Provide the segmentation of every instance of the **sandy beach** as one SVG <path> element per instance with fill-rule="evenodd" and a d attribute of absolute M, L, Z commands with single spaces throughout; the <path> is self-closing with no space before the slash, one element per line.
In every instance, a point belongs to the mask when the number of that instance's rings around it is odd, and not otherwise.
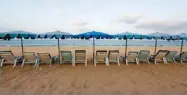
<path fill-rule="evenodd" d="M 0 95 L 187 95 L 187 65 L 177 64 L 161 64 L 157 65 L 153 64 L 142 64 L 138 66 L 134 64 L 131 64 L 127 66 L 123 63 L 121 63 L 121 66 L 117 66 L 117 64 L 112 64 L 108 67 L 103 64 L 99 64 L 96 68 L 91 63 L 92 51 L 92 47 L 75 47 L 65 46 L 60 48 L 63 50 L 70 50 L 74 51 L 76 49 L 86 49 L 88 58 L 88 67 L 86 67 L 82 64 L 78 64 L 76 67 L 72 67 L 71 64 L 64 64 L 62 65 L 54 64 L 50 67 L 47 65 L 41 65 L 37 69 L 30 65 L 25 65 L 23 69 L 19 65 L 14 68 L 11 67 L 11 65 L 6 65 L 0 69 L 1 76 L 0 77 Z M 55 57 L 58 54 L 57 47 L 24 47 L 24 51 L 37 52 L 48 52 Z M 102 49 L 111 50 L 120 50 L 120 55 L 124 56 L 125 47 L 120 47 L 112 46 L 108 47 L 100 46 L 95 48 L 98 50 L 104 50 Z M 15 56 L 21 56 L 21 47 L 0 47 L 0 50 L 12 50 Z M 154 47 L 139 47 L 141 46 L 136 47 L 130 46 L 127 51 L 150 50 L 152 55 L 154 51 Z M 181 47 L 158 47 L 157 50 L 161 49 L 174 50 L 179 51 Z M 184 47 L 183 51 L 187 51 L 187 47 Z"/>

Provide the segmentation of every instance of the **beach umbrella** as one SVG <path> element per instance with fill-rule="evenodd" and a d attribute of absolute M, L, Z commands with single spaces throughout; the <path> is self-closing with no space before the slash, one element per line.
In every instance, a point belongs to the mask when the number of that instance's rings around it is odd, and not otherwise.
<path fill-rule="evenodd" d="M 157 47 L 158 41 L 159 39 L 166 40 L 172 40 L 173 39 L 171 35 L 165 33 L 161 33 L 158 32 L 150 34 L 147 35 L 150 39 L 152 39 L 150 38 L 155 39 L 154 53 L 155 55 L 157 51 Z"/>
<path fill-rule="evenodd" d="M 53 39 L 53 38 L 57 39 L 58 43 L 57 45 L 58 49 L 58 62 L 60 65 L 60 59 L 61 61 L 60 54 L 60 39 L 64 39 L 72 37 L 72 34 L 65 32 L 57 31 L 53 31 L 55 32 L 50 32 L 42 34 L 37 35 L 37 38 L 45 39 L 50 38 L 48 39 Z"/>
<path fill-rule="evenodd" d="M 94 31 L 90 31 L 92 32 L 87 32 L 79 34 L 74 36 L 73 38 L 82 39 L 88 39 L 93 38 L 93 63 L 94 63 L 95 49 L 95 39 L 105 39 L 103 38 L 109 39 L 113 38 L 113 36 L 105 33 Z"/>
<path fill-rule="evenodd" d="M 181 55 L 183 51 L 183 46 L 184 40 L 187 40 L 187 34 L 185 33 L 181 33 L 183 34 L 176 35 L 176 38 L 179 40 L 181 40 L 181 44 L 180 53 Z"/>
<path fill-rule="evenodd" d="M 21 39 L 21 44 L 22 56 L 24 51 L 23 46 L 23 38 L 26 39 L 30 39 L 28 38 L 33 39 L 37 38 L 36 37 L 36 34 L 28 32 L 22 31 L 21 30 L 19 31 L 6 32 L 0 33 L 0 38 L 5 40 L 9 40 L 15 38 Z"/>
<path fill-rule="evenodd" d="M 147 36 L 138 34 L 129 32 L 123 32 L 125 33 L 116 34 L 118 38 L 118 39 L 122 39 L 126 40 L 125 49 L 125 58 L 127 55 L 127 51 L 128 39 L 146 39 L 149 37 Z"/>

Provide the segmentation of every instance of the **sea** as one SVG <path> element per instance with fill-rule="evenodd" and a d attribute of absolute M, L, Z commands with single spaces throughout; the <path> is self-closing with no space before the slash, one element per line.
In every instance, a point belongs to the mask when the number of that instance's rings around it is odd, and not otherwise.
<path fill-rule="evenodd" d="M 23 45 L 26 46 L 57 46 L 58 44 L 58 40 L 54 39 L 23 39 Z M 93 39 L 86 40 L 82 39 L 66 39 L 64 40 L 60 39 L 60 46 L 92 46 L 93 44 Z M 95 39 L 95 45 L 98 46 L 125 46 L 126 42 L 125 40 L 111 39 Z M 154 39 L 150 40 L 144 39 L 141 40 L 137 39 L 128 39 L 127 41 L 127 45 L 130 46 L 153 46 L 155 45 L 155 41 Z M 19 39 L 15 39 L 11 40 L 0 40 L 0 46 L 21 46 L 21 40 Z M 166 40 L 158 40 L 157 43 L 158 46 L 179 46 L 181 45 L 181 41 L 179 40 L 170 41 Z M 186 46 L 187 45 L 187 41 L 184 41 L 184 45 Z"/>

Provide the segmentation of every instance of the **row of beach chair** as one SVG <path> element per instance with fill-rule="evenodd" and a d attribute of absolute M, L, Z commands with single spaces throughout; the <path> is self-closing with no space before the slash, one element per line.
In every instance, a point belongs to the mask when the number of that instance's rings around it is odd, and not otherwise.
<path fill-rule="evenodd" d="M 110 51 L 104 50 L 97 50 L 93 62 L 94 60 L 94 65 L 95 67 L 97 63 L 105 63 L 107 67 L 108 65 L 109 67 L 109 63 L 117 63 L 120 67 L 120 60 L 126 62 L 126 66 L 127 65 L 132 62 L 135 62 L 138 66 L 140 63 L 141 62 L 147 62 L 149 65 L 150 61 L 154 61 L 155 64 L 158 64 L 158 62 L 163 61 L 166 65 L 169 61 L 170 62 L 176 63 L 176 61 L 180 61 L 180 63 L 184 63 L 182 62 L 187 61 L 187 52 L 183 52 L 183 53 L 177 56 L 177 51 L 159 50 L 156 55 L 151 55 L 150 57 L 150 51 L 146 50 L 136 51 L 130 51 L 128 52 L 128 56 L 124 57 L 120 57 L 119 54 L 119 50 L 108 50 Z M 33 52 L 23 52 L 23 56 L 19 56 L 17 57 L 10 51 L 0 51 L 0 65 L 2 68 L 3 64 L 7 64 L 9 63 L 13 64 L 13 67 L 15 67 L 17 63 L 21 63 L 21 67 L 23 67 L 25 63 L 26 64 L 34 64 L 34 67 L 38 67 L 41 63 L 49 64 L 51 67 L 52 63 L 55 63 L 57 59 L 57 57 L 56 56 L 52 56 L 48 53 L 36 53 L 36 54 Z M 76 63 L 84 63 L 86 67 L 87 65 L 87 59 L 86 50 L 75 50 L 75 53 L 73 57 L 72 51 L 60 51 L 60 62 L 61 64 L 66 63 L 71 63 L 74 67 Z"/>
<path fill-rule="evenodd" d="M 125 59 L 127 66 L 129 62 L 134 62 L 138 65 L 139 63 L 143 61 L 143 62 L 147 62 L 149 65 L 150 61 L 154 61 L 155 64 L 158 65 L 158 62 L 163 61 L 166 65 L 169 61 L 170 62 L 176 63 L 176 59 L 178 61 L 180 61 L 180 63 L 184 63 L 182 62 L 187 61 L 187 52 L 183 52 L 182 54 L 178 55 L 177 56 L 177 51 L 160 50 L 159 50 L 156 55 L 151 55 L 150 57 L 150 51 L 146 50 L 141 50 L 140 52 L 134 51 L 129 51 L 127 58 L 126 56 Z"/>

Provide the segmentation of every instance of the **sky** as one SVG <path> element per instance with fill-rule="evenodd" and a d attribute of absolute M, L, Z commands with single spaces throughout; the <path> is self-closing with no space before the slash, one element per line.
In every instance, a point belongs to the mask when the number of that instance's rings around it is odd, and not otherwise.
<path fill-rule="evenodd" d="M 187 33 L 187 0 L 0 0 L 0 32 L 3 32 L 15 30 L 22 30 L 31 32 L 36 33 L 42 33 L 60 30 L 60 31 L 67 32 L 74 34 L 82 33 L 88 31 L 99 31 L 111 34 L 126 32 L 130 32 L 143 34 L 147 34 L 156 32 L 173 34 L 182 33 Z"/>

